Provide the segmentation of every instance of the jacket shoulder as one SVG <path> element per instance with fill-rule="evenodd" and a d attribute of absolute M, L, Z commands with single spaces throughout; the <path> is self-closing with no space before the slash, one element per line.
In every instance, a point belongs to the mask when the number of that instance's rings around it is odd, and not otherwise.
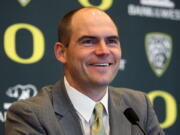
<path fill-rule="evenodd" d="M 14 113 L 18 115 L 19 113 L 19 117 L 21 114 L 21 116 L 25 115 L 29 115 L 29 113 L 34 114 L 38 117 L 39 116 L 46 114 L 51 110 L 53 110 L 52 105 L 52 92 L 53 86 L 51 85 L 47 86 L 46 86 L 41 89 L 37 95 L 28 99 L 22 100 L 17 101 L 12 104 L 8 110 L 8 115 L 11 111 L 11 113 Z M 40 116 L 39 118 L 41 118 Z"/>
<path fill-rule="evenodd" d="M 125 99 L 129 100 L 127 99 L 134 100 L 141 100 L 142 99 L 143 101 L 145 96 L 146 98 L 146 94 L 145 93 L 140 91 L 127 88 L 121 88 L 111 87 L 109 88 L 111 93 L 113 97 L 115 96 L 116 97 Z"/>
<path fill-rule="evenodd" d="M 23 104 L 27 104 L 36 106 L 36 105 L 40 107 L 45 105 L 44 104 L 48 105 L 46 104 L 49 102 L 51 102 L 52 97 L 52 93 L 53 85 L 48 85 L 50 86 L 46 86 L 39 90 L 38 94 L 35 96 L 24 100 L 20 100 L 13 103 L 12 106 L 14 106 L 18 105 L 22 103 Z"/>
<path fill-rule="evenodd" d="M 124 109 L 131 107 L 129 108 L 133 108 L 136 112 L 142 113 L 140 112 L 147 112 L 147 109 L 150 104 L 150 102 L 146 94 L 143 92 L 131 89 L 125 88 L 121 88 L 109 87 L 112 100 L 114 102 L 121 104 L 120 106 L 122 107 L 123 104 L 123 110 L 126 110 Z"/>

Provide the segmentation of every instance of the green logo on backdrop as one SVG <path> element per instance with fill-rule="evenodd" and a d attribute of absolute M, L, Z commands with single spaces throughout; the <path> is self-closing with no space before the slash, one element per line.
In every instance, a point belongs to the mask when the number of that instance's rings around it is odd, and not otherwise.
<path fill-rule="evenodd" d="M 17 1 L 21 4 L 20 5 L 24 7 L 28 5 L 31 1 L 32 0 L 19 0 Z"/>
<path fill-rule="evenodd" d="M 168 34 L 156 32 L 154 32 L 146 34 L 145 39 L 145 47 L 147 58 L 151 68 L 157 77 L 161 77 L 164 74 L 168 67 L 171 59 L 172 53 L 172 40 L 170 36 Z"/>

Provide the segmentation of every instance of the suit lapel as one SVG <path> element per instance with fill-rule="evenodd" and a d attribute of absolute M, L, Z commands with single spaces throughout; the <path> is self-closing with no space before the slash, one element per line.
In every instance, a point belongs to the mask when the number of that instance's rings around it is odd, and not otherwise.
<path fill-rule="evenodd" d="M 52 99 L 54 110 L 57 115 L 59 122 L 59 134 L 62 135 L 83 135 L 81 128 L 80 121 L 78 116 L 66 92 L 64 84 L 64 82 L 63 80 L 59 82 L 55 84 L 55 85 L 52 92 Z M 109 91 L 109 105 L 110 125 L 110 135 L 131 135 L 131 130 L 132 126 L 131 125 L 125 117 L 123 113 L 126 108 L 128 107 L 125 103 L 123 99 L 123 97 L 120 93 L 120 96 L 113 92 L 112 88 L 110 86 Z"/>
<path fill-rule="evenodd" d="M 110 87 L 109 89 L 109 105 L 110 121 L 110 135 L 131 135 L 131 128 L 132 128 L 130 123 L 129 122 L 125 117 L 123 113 L 124 111 L 127 107 L 125 103 L 124 102 L 122 95 L 119 96 L 119 93 L 118 95 L 114 93 L 111 89 Z"/>
<path fill-rule="evenodd" d="M 57 83 L 56 83 L 52 93 L 53 103 L 53 105 L 55 112 L 57 115 L 60 125 L 61 131 L 60 130 L 61 134 L 63 130 L 64 135 L 82 135 L 82 132 L 79 118 L 68 96 L 65 89 L 64 82 L 65 81 L 61 81 Z"/>

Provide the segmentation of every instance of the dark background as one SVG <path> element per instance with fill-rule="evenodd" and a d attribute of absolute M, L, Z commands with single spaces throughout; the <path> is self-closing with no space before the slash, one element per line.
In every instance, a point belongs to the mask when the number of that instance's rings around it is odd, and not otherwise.
<path fill-rule="evenodd" d="M 97 7 L 103 4 L 103 2 L 112 1 L 112 5 L 105 11 L 110 14 L 117 24 L 120 33 L 120 37 L 123 53 L 123 60 L 125 60 L 125 68 L 121 69 L 114 81 L 112 83 L 113 86 L 122 87 L 126 87 L 146 92 L 150 97 L 150 91 L 157 94 L 156 98 L 152 101 L 162 127 L 165 130 L 166 134 L 173 135 L 178 135 L 178 126 L 180 126 L 180 120 L 178 115 L 180 99 L 179 100 L 180 92 L 179 76 L 180 74 L 180 64 L 179 60 L 180 56 L 178 52 L 180 48 L 180 19 L 178 20 L 167 19 L 155 17 L 150 17 L 134 15 L 128 15 L 128 5 L 133 4 L 142 7 L 170 10 L 180 10 L 180 2 L 177 0 L 170 0 L 175 3 L 175 8 L 170 8 L 154 6 L 141 5 L 139 0 L 80 0 L 88 2 Z M 28 84 L 35 86 L 37 90 L 44 86 L 44 85 L 53 84 L 59 79 L 63 77 L 63 70 L 62 65 L 57 62 L 53 53 L 53 46 L 57 39 L 57 25 L 62 16 L 70 10 L 86 6 L 77 0 L 55 0 L 51 1 L 45 0 L 30 0 L 26 6 L 22 6 L 18 0 L 9 1 L 7 0 L 1 0 L 0 5 L 0 83 L 0 132 L 4 134 L 4 128 L 5 114 L 7 109 L 4 105 L 7 103 L 11 103 L 17 100 L 19 100 L 24 90 L 28 96 L 26 89 Z M 27 64 L 19 62 L 8 56 L 8 54 L 14 54 L 10 49 L 6 53 L 5 46 L 13 47 L 5 43 L 5 34 L 6 30 L 15 24 L 21 24 L 19 23 L 29 24 L 36 27 L 41 32 L 44 39 L 44 52 L 42 57 L 37 61 Z M 163 75 L 159 77 L 154 73 L 149 64 L 145 49 L 145 35 L 152 32 L 157 32 L 167 34 L 172 38 L 172 54 L 169 65 Z M 25 28 L 21 28 L 16 32 L 15 39 L 16 55 L 17 55 L 25 60 L 32 58 L 34 40 L 32 32 Z M 10 89 L 12 94 L 19 92 L 13 97 L 6 93 Z M 32 90 L 30 90 L 29 97 L 34 94 Z M 12 37 L 8 37 L 8 41 L 12 39 Z M 39 53 L 41 49 L 36 52 Z"/>

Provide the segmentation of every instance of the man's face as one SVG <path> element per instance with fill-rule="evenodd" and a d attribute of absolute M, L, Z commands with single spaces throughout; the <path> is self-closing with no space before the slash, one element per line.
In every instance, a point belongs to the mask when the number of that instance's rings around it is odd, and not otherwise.
<path fill-rule="evenodd" d="M 121 52 L 119 39 L 118 34 L 116 27 L 110 18 L 104 13 L 100 11 L 96 10 L 89 10 L 84 12 L 80 11 L 73 16 L 72 20 L 72 24 L 71 26 L 72 32 L 70 40 L 69 45 L 65 50 L 65 59 L 64 63 L 65 75 L 69 83 L 76 88 L 80 87 L 85 89 L 85 88 L 89 89 L 99 87 L 106 87 L 113 79 L 117 73 L 121 56 Z"/>

